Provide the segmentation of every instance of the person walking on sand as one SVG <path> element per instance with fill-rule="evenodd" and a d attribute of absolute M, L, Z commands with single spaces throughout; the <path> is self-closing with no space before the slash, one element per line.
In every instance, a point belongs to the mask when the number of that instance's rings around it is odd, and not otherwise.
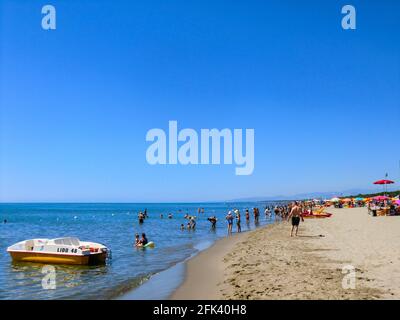
<path fill-rule="evenodd" d="M 293 205 L 287 220 L 291 219 L 292 227 L 290 236 L 291 236 L 292 238 L 294 229 L 296 230 L 295 232 L 295 236 L 297 236 L 299 224 L 300 224 L 300 218 L 303 222 L 304 220 L 301 214 L 302 212 L 300 206 L 299 207 L 297 200 Z"/>
<path fill-rule="evenodd" d="M 228 223 L 228 234 L 231 234 L 232 232 L 233 219 L 233 215 L 232 215 L 231 211 L 229 211 L 227 217 L 226 215 L 226 219 Z"/>

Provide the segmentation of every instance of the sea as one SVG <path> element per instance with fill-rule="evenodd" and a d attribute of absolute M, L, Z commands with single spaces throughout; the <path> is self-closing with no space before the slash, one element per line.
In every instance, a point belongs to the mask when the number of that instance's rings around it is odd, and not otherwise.
<path fill-rule="evenodd" d="M 117 299 L 127 293 L 139 288 L 154 276 L 166 271 L 211 245 L 218 239 L 227 235 L 227 227 L 225 217 L 228 211 L 236 208 L 240 210 L 242 215 L 242 232 L 277 221 L 274 216 L 267 217 L 263 214 L 265 206 L 275 206 L 275 202 L 246 202 L 234 203 L 227 203 L 45 203 L 0 203 L 0 299 Z M 105 265 L 89 266 L 55 265 L 55 286 L 42 285 L 47 274 L 43 264 L 13 262 L 6 250 L 8 246 L 23 240 L 38 238 L 56 238 L 65 236 L 76 237 L 83 241 L 89 241 L 101 243 L 111 249 L 112 255 Z M 138 249 L 133 246 L 135 233 L 146 233 L 148 240 L 155 243 L 155 248 Z M 256 227 L 251 211 L 250 224 L 245 224 L 244 209 L 260 208 L 260 220 Z M 188 221 L 184 218 L 185 214 L 196 216 L 196 230 L 181 230 L 181 224 L 186 225 Z M 142 225 L 138 221 L 138 213 L 147 209 L 148 217 Z M 213 231 L 207 218 L 214 215 L 218 218 L 217 227 Z M 148 290 L 145 299 L 159 298 L 153 290 Z M 204 213 L 198 213 L 198 208 L 204 208 Z M 172 218 L 168 218 L 168 214 L 172 214 Z"/>

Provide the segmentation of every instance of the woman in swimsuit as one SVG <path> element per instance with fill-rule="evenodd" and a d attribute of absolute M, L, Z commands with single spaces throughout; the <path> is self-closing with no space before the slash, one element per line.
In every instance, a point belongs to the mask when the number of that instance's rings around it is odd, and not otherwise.
<path fill-rule="evenodd" d="M 229 234 L 232 233 L 233 217 L 231 211 L 229 211 L 227 217 L 226 215 L 226 219 L 228 223 L 228 232 Z"/>
<path fill-rule="evenodd" d="M 236 217 L 237 231 L 238 233 L 241 232 L 241 217 L 240 212 L 237 208 L 236 213 Z"/>
<path fill-rule="evenodd" d="M 250 219 L 250 216 L 249 211 L 247 208 L 245 212 L 246 223 L 248 224 Z"/>
<path fill-rule="evenodd" d="M 141 245 L 143 246 L 147 244 L 148 242 L 147 238 L 146 237 L 145 233 L 142 233 L 142 239 L 140 241 Z"/>

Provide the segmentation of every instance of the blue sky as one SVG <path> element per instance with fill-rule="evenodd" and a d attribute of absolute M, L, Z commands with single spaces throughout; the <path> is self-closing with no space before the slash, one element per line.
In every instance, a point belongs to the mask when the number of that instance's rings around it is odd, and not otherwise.
<path fill-rule="evenodd" d="M 387 174 L 394 180 L 400 180 L 398 139 L 400 135 L 400 1 L 350 1 L 357 11 L 357 29 L 344 31 L 341 27 L 343 1 L 186 1 L 182 0 L 120 1 L 0 1 L 0 201 L 208 201 L 246 197 L 375 187 L 371 183 Z M 167 129 L 169 120 L 177 120 L 179 128 L 255 128 L 255 170 L 251 176 L 235 176 L 234 165 L 208 166 L 152 166 L 146 163 L 146 132 L 153 128 Z M 49 2 L 57 9 L 57 30 L 46 31 L 41 28 L 41 7 Z"/>

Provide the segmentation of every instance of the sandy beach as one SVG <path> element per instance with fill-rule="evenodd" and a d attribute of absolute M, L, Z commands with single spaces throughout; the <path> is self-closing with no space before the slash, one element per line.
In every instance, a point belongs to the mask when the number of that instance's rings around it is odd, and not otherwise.
<path fill-rule="evenodd" d="M 337 209 L 330 208 L 326 210 L 334 215 L 329 219 L 306 219 L 300 226 L 298 237 L 290 238 L 290 223 L 281 222 L 246 233 L 231 236 L 218 241 L 215 245 L 188 261 L 186 268 L 186 277 L 182 285 L 171 295 L 170 299 L 400 299 L 400 217 L 373 217 L 367 214 L 367 208 Z M 342 282 L 346 274 L 342 273 L 343 267 L 349 265 L 355 267 L 355 288 L 343 288 Z"/>

